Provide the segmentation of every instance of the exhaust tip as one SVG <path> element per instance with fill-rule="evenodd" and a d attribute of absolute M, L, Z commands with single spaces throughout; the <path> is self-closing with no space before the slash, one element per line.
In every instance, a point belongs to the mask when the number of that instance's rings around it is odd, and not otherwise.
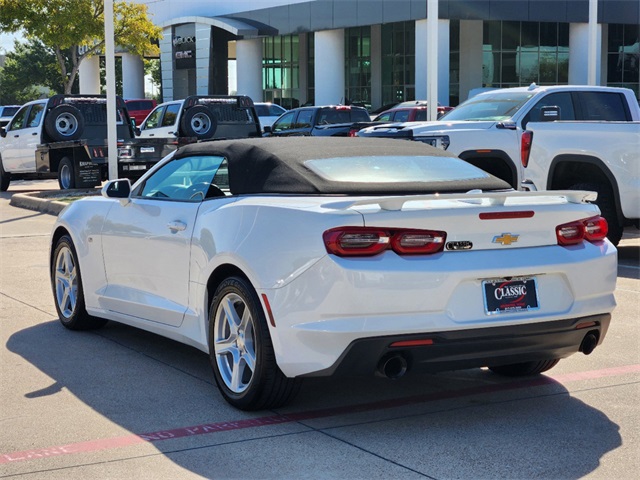
<path fill-rule="evenodd" d="M 590 331 L 584 338 L 580 346 L 579 351 L 587 355 L 591 354 L 596 347 L 598 342 L 598 338 L 596 334 Z"/>
<path fill-rule="evenodd" d="M 408 363 L 404 356 L 397 354 L 385 356 L 380 360 L 378 367 L 379 372 L 384 376 L 391 379 L 397 379 L 402 377 L 408 371 Z"/>

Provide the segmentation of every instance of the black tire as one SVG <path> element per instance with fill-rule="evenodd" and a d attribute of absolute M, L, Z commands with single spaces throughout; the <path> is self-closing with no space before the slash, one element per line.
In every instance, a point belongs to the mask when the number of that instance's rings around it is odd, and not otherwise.
<path fill-rule="evenodd" d="M 209 333 L 210 359 L 217 385 L 226 401 L 235 407 L 244 410 L 255 410 L 275 408 L 283 405 L 290 401 L 299 390 L 301 380 L 286 377 L 280 370 L 277 364 L 264 312 L 256 292 L 244 277 L 230 277 L 223 281 L 218 287 L 212 300 L 209 315 Z M 235 318 L 228 318 L 230 313 Z M 237 364 L 232 360 L 238 358 Z M 253 370 L 249 364 L 253 362 Z"/>
<path fill-rule="evenodd" d="M 76 187 L 75 176 L 75 168 L 72 161 L 67 157 L 63 157 L 60 161 L 58 168 L 58 178 L 59 188 L 62 190 L 74 189 Z"/>
<path fill-rule="evenodd" d="M 624 228 L 618 217 L 613 189 L 609 185 L 600 183 L 581 183 L 570 186 L 569 190 L 581 190 L 594 191 L 598 193 L 595 203 L 599 208 L 603 217 L 607 220 L 608 226 L 608 232 L 607 237 L 614 245 L 618 245 L 622 237 Z"/>
<path fill-rule="evenodd" d="M 84 130 L 84 118 L 81 112 L 75 107 L 71 105 L 59 105 L 55 107 L 46 115 L 44 127 L 46 132 L 53 141 L 77 140 L 81 137 Z"/>
<path fill-rule="evenodd" d="M 11 179 L 11 175 L 5 171 L 3 167 L 1 157 L 0 159 L 0 191 L 4 192 L 8 190 L 10 183 Z"/>
<path fill-rule="evenodd" d="M 500 375 L 511 377 L 515 377 L 536 375 L 551 369 L 559 362 L 559 359 L 549 359 L 551 360 L 534 361 L 498 366 L 490 366 L 489 369 L 493 372 Z"/>
<path fill-rule="evenodd" d="M 71 330 L 87 330 L 100 328 L 107 323 L 106 319 L 91 316 L 87 313 L 83 294 L 82 279 L 75 248 L 71 239 L 67 234 L 58 239 L 55 245 L 51 259 L 50 274 L 55 307 L 62 325 Z"/>
<path fill-rule="evenodd" d="M 200 140 L 205 139 L 209 139 L 213 137 L 217 128 L 217 119 L 208 108 L 202 105 L 196 105 L 186 110 L 183 115 L 180 123 L 183 136 L 191 137 L 195 137 Z"/>

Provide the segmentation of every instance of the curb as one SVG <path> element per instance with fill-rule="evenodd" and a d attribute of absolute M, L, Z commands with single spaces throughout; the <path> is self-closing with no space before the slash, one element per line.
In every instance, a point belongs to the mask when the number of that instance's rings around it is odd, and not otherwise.
<path fill-rule="evenodd" d="M 69 190 L 62 193 L 60 191 L 48 192 L 36 192 L 12 195 L 10 202 L 11 206 L 40 212 L 57 216 L 66 207 L 71 204 L 68 202 L 63 202 L 55 199 L 57 198 L 75 196 L 80 197 L 99 194 L 101 190 L 93 189 L 85 190 Z"/>

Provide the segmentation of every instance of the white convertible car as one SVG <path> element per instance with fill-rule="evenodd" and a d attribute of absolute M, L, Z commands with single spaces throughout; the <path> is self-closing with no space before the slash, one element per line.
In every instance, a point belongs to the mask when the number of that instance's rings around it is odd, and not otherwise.
<path fill-rule="evenodd" d="M 607 224 L 592 201 L 596 195 L 584 191 L 514 192 L 507 184 L 441 150 L 420 143 L 374 138 L 306 138 L 300 137 L 218 141 L 185 146 L 163 160 L 131 187 L 128 179 L 107 182 L 100 196 L 74 202 L 60 214 L 51 236 L 51 278 L 56 307 L 62 324 L 71 330 L 97 328 L 112 320 L 141 328 L 193 346 L 209 354 L 217 383 L 226 401 L 241 409 L 273 408 L 291 400 L 304 376 L 381 374 L 394 379 L 412 371 L 425 372 L 484 367 L 503 375 L 531 375 L 546 371 L 560 360 L 578 352 L 589 354 L 604 339 L 615 304 L 614 293 L 617 271 L 617 251 L 606 238 Z"/>

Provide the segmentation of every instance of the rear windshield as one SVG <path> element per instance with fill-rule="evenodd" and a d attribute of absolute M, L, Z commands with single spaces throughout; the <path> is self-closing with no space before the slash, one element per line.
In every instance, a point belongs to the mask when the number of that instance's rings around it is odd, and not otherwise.
<path fill-rule="evenodd" d="M 127 101 L 126 103 L 128 110 L 134 111 L 141 110 L 150 110 L 154 108 L 153 103 L 152 101 L 144 101 L 140 100 L 142 101 Z"/>
<path fill-rule="evenodd" d="M 490 178 L 485 172 L 457 158 L 434 156 L 390 156 L 345 157 L 308 160 L 304 164 L 318 175 L 327 180 L 337 182 L 362 183 L 405 183 L 422 182 L 426 183 L 463 181 Z"/>
<path fill-rule="evenodd" d="M 441 121 L 501 121 L 508 120 L 533 96 L 535 92 L 503 92 L 499 93 L 488 93 L 476 96 L 464 102 L 440 118 Z"/>
<path fill-rule="evenodd" d="M 2 116 L 6 116 L 7 117 L 15 115 L 15 114 L 19 109 L 21 107 L 4 107 L 1 111 Z"/>

